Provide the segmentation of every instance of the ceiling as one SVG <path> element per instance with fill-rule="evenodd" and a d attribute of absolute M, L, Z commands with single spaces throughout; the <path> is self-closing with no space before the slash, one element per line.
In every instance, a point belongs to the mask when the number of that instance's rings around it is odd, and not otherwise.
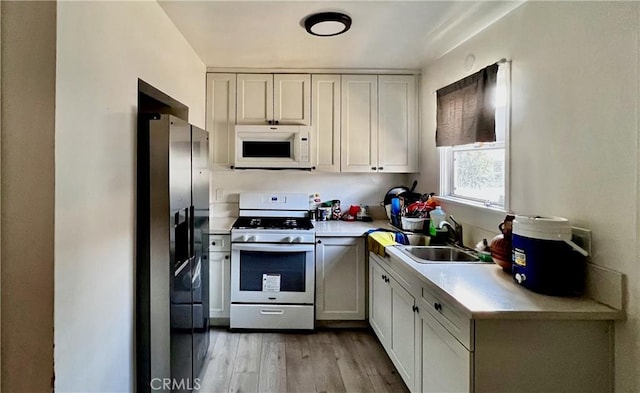
<path fill-rule="evenodd" d="M 212 1 L 176 1 L 158 0 L 160 5 L 208 67 L 233 68 L 321 68 L 418 69 L 452 49 L 520 5 L 525 0 L 513 1 Z M 338 11 L 348 14 L 353 20 L 351 29 L 341 36 L 321 37 L 309 35 L 301 24 L 307 16 L 318 11 Z"/>

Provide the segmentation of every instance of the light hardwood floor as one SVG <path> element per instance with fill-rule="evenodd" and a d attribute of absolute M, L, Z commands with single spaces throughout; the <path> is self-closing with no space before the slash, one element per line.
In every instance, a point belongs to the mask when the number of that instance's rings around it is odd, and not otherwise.
<path fill-rule="evenodd" d="M 370 330 L 361 329 L 353 330 L 336 329 L 332 330 L 319 330 L 310 334 L 245 332 L 230 332 L 225 329 L 211 329 L 211 339 L 208 356 L 209 362 L 200 384 L 200 393 L 253 392 L 282 393 L 324 393 L 341 392 L 408 393 L 408 390 L 378 341 Z"/>

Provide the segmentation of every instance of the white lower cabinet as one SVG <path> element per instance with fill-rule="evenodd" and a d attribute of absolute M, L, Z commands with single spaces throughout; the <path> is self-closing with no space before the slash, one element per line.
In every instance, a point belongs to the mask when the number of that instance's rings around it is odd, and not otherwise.
<path fill-rule="evenodd" d="M 366 260 L 364 239 L 349 237 L 318 237 L 316 247 L 316 296 L 315 300 L 316 314 L 316 320 L 365 320 L 365 264 Z"/>
<path fill-rule="evenodd" d="M 386 347 L 390 341 L 391 327 L 391 286 L 387 284 L 387 280 L 388 274 L 375 260 L 371 255 L 369 265 L 369 323 L 381 342 Z"/>
<path fill-rule="evenodd" d="M 210 235 L 209 270 L 209 312 L 211 325 L 229 325 L 230 309 L 230 250 L 229 235 Z"/>
<path fill-rule="evenodd" d="M 389 283 L 392 289 L 391 300 L 391 349 L 390 356 L 396 365 L 398 371 L 407 385 L 410 391 L 418 391 L 419 387 L 416 384 L 416 357 L 419 352 L 419 346 L 416 340 L 416 323 L 419 319 L 416 313 L 415 302 L 413 296 L 408 292 L 391 276 Z"/>
<path fill-rule="evenodd" d="M 452 299 L 445 299 L 435 284 L 424 281 L 403 268 L 404 263 L 393 256 L 382 258 L 370 252 L 369 265 L 370 304 L 369 322 L 410 391 L 433 393 L 538 393 L 549 392 L 596 393 L 613 391 L 613 322 L 609 320 L 574 319 L 532 318 L 471 319 Z"/>
<path fill-rule="evenodd" d="M 422 367 L 422 392 L 429 393 L 452 393 L 471 392 L 471 377 L 472 353 L 459 342 L 431 316 L 426 312 L 421 312 L 421 317 Z"/>
<path fill-rule="evenodd" d="M 369 316 L 370 324 L 381 342 L 409 390 L 413 392 L 419 390 L 418 382 L 419 350 L 416 340 L 416 329 L 419 325 L 419 319 L 416 313 L 415 299 L 382 265 L 382 261 L 375 254 L 370 254 L 370 282 L 370 309 Z"/>

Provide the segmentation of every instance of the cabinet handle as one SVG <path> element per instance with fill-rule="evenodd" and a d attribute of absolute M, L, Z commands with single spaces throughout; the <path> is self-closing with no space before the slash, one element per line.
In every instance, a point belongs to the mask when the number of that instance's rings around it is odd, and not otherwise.
<path fill-rule="evenodd" d="M 321 240 L 317 240 L 317 244 L 321 244 L 323 242 Z"/>
<path fill-rule="evenodd" d="M 417 306 L 413 305 L 412 307 L 412 311 L 415 312 L 419 312 L 419 308 Z"/>
<path fill-rule="evenodd" d="M 279 120 L 275 120 L 275 124 L 278 125 L 279 124 Z"/>
<path fill-rule="evenodd" d="M 376 167 L 371 167 L 372 170 L 376 170 Z"/>
<path fill-rule="evenodd" d="M 383 167 L 378 167 L 378 170 L 383 170 Z"/>
<path fill-rule="evenodd" d="M 442 308 L 441 304 L 436 302 L 435 304 L 434 302 L 434 306 L 433 304 L 435 310 L 440 311 L 442 310 Z"/>
<path fill-rule="evenodd" d="M 230 259 L 230 256 L 229 255 L 225 255 L 224 259 L 226 260 Z"/>
<path fill-rule="evenodd" d="M 273 120 L 269 120 L 267 121 L 269 125 L 272 125 L 273 124 Z"/>
<path fill-rule="evenodd" d="M 215 243 L 217 242 L 213 241 L 212 240 L 211 245 L 215 246 L 217 244 Z"/>

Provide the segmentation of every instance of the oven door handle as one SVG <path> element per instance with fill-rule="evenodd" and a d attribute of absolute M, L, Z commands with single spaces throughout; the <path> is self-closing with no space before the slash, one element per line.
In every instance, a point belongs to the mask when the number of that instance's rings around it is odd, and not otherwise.
<path fill-rule="evenodd" d="M 235 242 L 232 246 L 232 250 L 245 251 L 252 251 L 275 252 L 305 252 L 314 251 L 315 246 L 312 244 L 292 244 L 288 243 L 278 244 L 254 243 L 245 244 L 243 243 L 239 244 Z"/>

